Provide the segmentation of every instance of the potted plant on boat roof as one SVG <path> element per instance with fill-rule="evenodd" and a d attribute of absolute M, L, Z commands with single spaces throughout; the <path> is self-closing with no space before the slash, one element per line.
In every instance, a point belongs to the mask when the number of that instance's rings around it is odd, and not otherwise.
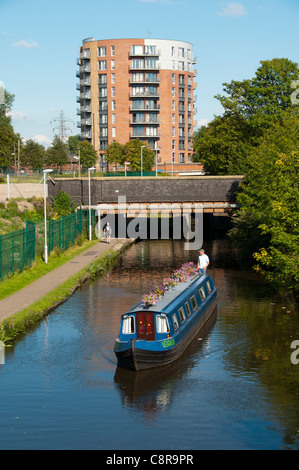
<path fill-rule="evenodd" d="M 156 292 L 151 291 L 149 294 L 145 294 L 142 298 L 142 301 L 145 306 L 149 306 L 154 305 L 158 302 L 158 296 Z"/>

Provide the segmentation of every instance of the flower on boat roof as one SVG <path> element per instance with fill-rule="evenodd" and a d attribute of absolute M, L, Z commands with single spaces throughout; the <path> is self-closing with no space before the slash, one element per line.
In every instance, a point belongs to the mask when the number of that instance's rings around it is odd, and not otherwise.
<path fill-rule="evenodd" d="M 189 262 L 183 264 L 180 269 L 175 270 L 172 277 L 164 278 L 161 284 L 153 289 L 151 291 L 149 294 L 145 294 L 142 298 L 142 302 L 146 305 L 154 305 L 158 302 L 160 295 L 165 295 L 165 291 L 170 287 L 174 286 L 182 282 L 186 282 L 190 277 L 196 273 L 196 266 L 193 262 Z"/>
<path fill-rule="evenodd" d="M 158 296 L 156 292 L 151 291 L 149 294 L 145 294 L 142 298 L 142 302 L 146 305 L 155 305 L 158 301 Z"/>

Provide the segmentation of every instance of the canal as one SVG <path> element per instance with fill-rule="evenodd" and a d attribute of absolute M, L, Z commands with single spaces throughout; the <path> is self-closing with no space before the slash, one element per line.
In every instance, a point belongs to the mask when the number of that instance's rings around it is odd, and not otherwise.
<path fill-rule="evenodd" d="M 89 449 L 122 450 L 280 449 L 299 449 L 299 366 L 291 362 L 291 342 L 299 338 L 298 310 L 282 301 L 257 275 L 236 267 L 236 254 L 224 239 L 204 243 L 211 260 L 209 272 L 215 280 L 218 291 L 217 313 L 180 359 L 170 366 L 148 371 L 135 372 L 118 369 L 113 351 L 114 339 L 118 335 L 120 314 L 139 301 L 142 295 L 186 261 L 196 261 L 197 252 L 184 251 L 184 242 L 171 240 L 139 242 L 123 254 L 119 267 L 99 280 L 88 283 L 5 353 L 5 364 L 0 367 L 0 449 Z"/>

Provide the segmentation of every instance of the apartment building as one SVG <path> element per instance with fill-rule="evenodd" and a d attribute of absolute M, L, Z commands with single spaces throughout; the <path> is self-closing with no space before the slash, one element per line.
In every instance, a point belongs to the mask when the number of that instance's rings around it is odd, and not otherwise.
<path fill-rule="evenodd" d="M 79 49 L 78 70 L 77 76 L 80 80 L 77 89 L 81 92 L 77 99 L 80 104 L 77 114 L 81 116 L 78 125 L 81 130 L 81 137 L 92 143 L 100 156 L 100 165 L 104 160 L 105 150 L 110 143 L 117 141 L 123 144 L 132 139 L 139 139 L 147 142 L 157 153 L 158 162 L 186 163 L 191 161 L 193 128 L 195 124 L 192 117 L 196 114 L 194 91 L 197 84 L 193 81 L 196 74 L 192 44 L 182 41 L 154 39 L 122 39 L 98 40 L 86 38 Z"/>

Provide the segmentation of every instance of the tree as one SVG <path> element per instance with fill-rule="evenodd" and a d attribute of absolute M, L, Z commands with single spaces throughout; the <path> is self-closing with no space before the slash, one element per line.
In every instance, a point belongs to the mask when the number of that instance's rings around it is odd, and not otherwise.
<path fill-rule="evenodd" d="M 106 157 L 106 161 L 110 164 L 116 163 L 115 164 L 123 165 L 125 160 L 124 151 L 124 146 L 118 142 L 116 141 L 108 145 L 105 154 Z"/>
<path fill-rule="evenodd" d="M 215 174 L 222 174 L 246 172 L 248 165 L 247 157 L 262 141 L 265 134 L 274 124 L 283 122 L 285 110 L 299 108 L 292 103 L 292 83 L 299 78 L 299 65 L 287 59 L 283 58 L 262 62 L 252 80 L 235 81 L 223 84 L 226 95 L 215 95 L 224 108 L 223 116 L 217 117 L 208 125 L 206 129 L 197 133 L 194 137 L 195 161 L 202 161 L 207 172 Z"/>
<path fill-rule="evenodd" d="M 277 287 L 282 288 L 286 293 L 299 294 L 299 228 L 298 224 L 299 214 L 299 191 L 298 187 L 299 153 L 293 151 L 299 147 L 299 113 L 296 109 L 286 111 L 281 121 L 272 126 L 260 145 L 251 154 L 248 159 L 250 166 L 237 198 L 241 207 L 234 219 L 234 226 L 230 233 L 231 240 L 240 248 L 242 257 L 253 263 L 257 262 L 255 269 L 261 273 Z"/>
<path fill-rule="evenodd" d="M 135 139 L 130 141 L 125 144 L 123 149 L 124 161 L 130 162 L 130 169 L 133 171 L 141 171 L 141 147 L 144 146 L 146 147 L 142 149 L 143 163 L 143 171 L 149 171 L 151 170 L 155 160 L 155 154 L 153 150 L 152 150 L 147 142 L 142 141 L 138 139 Z"/>
<path fill-rule="evenodd" d="M 78 154 L 78 149 L 80 145 L 81 140 L 79 135 L 75 135 L 77 136 L 70 136 L 68 140 L 69 149 L 70 153 L 77 156 Z"/>
<path fill-rule="evenodd" d="M 14 150 L 14 145 L 16 142 L 16 137 L 12 126 L 0 122 L 0 167 L 6 167 L 10 165 L 12 157 L 12 154 Z"/>
<path fill-rule="evenodd" d="M 95 166 L 97 159 L 97 154 L 94 148 L 89 142 L 85 140 L 79 143 L 80 153 L 80 163 L 83 168 L 89 168 Z"/>
<path fill-rule="evenodd" d="M 3 95 L 4 99 L 2 103 L 0 100 L 0 125 L 10 125 L 11 123 L 11 117 L 10 112 L 12 108 L 13 103 L 15 96 L 6 90 L 4 90 L 4 92 L 2 87 Z"/>
<path fill-rule="evenodd" d="M 64 216 L 74 212 L 76 206 L 72 201 L 69 195 L 63 191 L 60 191 L 54 199 L 53 206 L 53 208 L 58 216 Z"/>
<path fill-rule="evenodd" d="M 68 152 L 67 145 L 63 143 L 61 139 L 56 135 L 53 140 L 52 145 L 47 149 L 46 154 L 46 161 L 47 165 L 52 166 L 56 166 L 58 170 L 58 168 L 69 163 Z"/>
<path fill-rule="evenodd" d="M 31 167 L 35 169 L 39 169 L 43 167 L 45 160 L 45 148 L 41 145 L 31 139 L 28 139 L 23 147 L 21 157 L 21 163 L 23 166 L 27 166 Z"/>

